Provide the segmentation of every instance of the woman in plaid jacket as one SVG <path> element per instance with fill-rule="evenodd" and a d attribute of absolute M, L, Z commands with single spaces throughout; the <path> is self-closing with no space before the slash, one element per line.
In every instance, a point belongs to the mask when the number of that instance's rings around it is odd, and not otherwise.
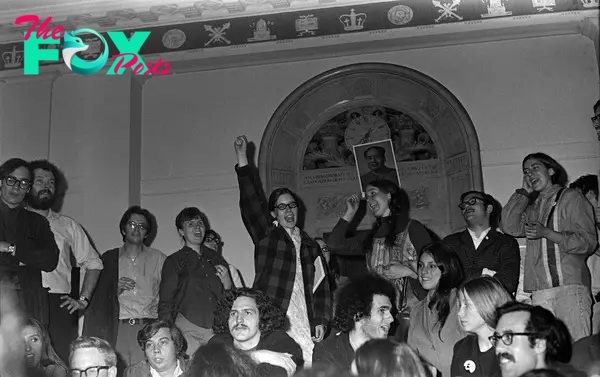
<path fill-rule="evenodd" d="M 311 366 L 313 343 L 323 340 L 332 311 L 332 295 L 328 277 L 323 279 L 315 285 L 316 266 L 322 267 L 326 273 L 325 261 L 317 242 L 297 227 L 299 207 L 300 202 L 295 193 L 287 188 L 280 188 L 272 192 L 266 204 L 257 170 L 247 162 L 247 140 L 245 136 L 239 136 L 234 143 L 238 163 L 236 169 L 240 191 L 240 208 L 243 221 L 255 245 L 255 276 L 253 288 L 262 291 L 274 300 L 277 305 L 285 311 L 290 321 L 288 333 L 302 348 L 306 367 Z"/>

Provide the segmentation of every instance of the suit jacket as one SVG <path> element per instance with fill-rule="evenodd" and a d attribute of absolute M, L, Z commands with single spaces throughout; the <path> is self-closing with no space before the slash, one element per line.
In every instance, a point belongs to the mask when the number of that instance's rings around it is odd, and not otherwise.
<path fill-rule="evenodd" d="M 17 294 L 20 303 L 28 316 L 37 320 L 46 326 L 49 322 L 49 315 L 48 290 L 43 288 L 41 271 L 50 272 L 57 267 L 59 256 L 59 250 L 55 242 L 54 235 L 51 230 L 48 222 L 42 215 L 21 208 L 17 216 L 17 237 L 15 242 L 16 250 L 14 257 L 4 253 L 0 258 L 0 281 L 2 276 L 11 275 L 17 278 L 20 289 Z"/>
<path fill-rule="evenodd" d="M 491 270 L 496 271 L 494 277 L 500 281 L 510 293 L 514 294 L 517 289 L 520 271 L 520 252 L 518 243 L 514 237 L 500 232 L 494 229 L 490 229 L 490 231 L 476 250 L 473 241 L 468 229 L 445 237 L 444 242 L 455 250 L 462 262 L 467 279 L 471 279 L 480 277 L 484 268 Z"/>
<path fill-rule="evenodd" d="M 262 291 L 274 300 L 277 306 L 287 313 L 294 284 L 296 266 L 295 247 L 291 238 L 283 227 L 274 227 L 269 223 L 267 204 L 264 197 L 258 173 L 254 167 L 249 165 L 240 168 L 236 166 L 240 193 L 240 208 L 243 221 L 255 245 L 255 277 L 253 288 Z M 300 255 L 306 301 L 309 319 L 312 330 L 318 325 L 328 326 L 332 311 L 332 294 L 329 279 L 325 277 L 313 295 L 313 290 L 315 271 L 315 261 L 320 257 L 323 265 L 327 265 L 317 242 L 301 230 L 301 246 Z"/>

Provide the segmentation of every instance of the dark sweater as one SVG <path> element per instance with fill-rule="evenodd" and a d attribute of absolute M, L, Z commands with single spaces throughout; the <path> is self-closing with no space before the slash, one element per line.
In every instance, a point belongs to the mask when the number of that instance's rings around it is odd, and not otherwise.
<path fill-rule="evenodd" d="M 186 246 L 166 258 L 163 267 L 160 288 L 158 314 L 160 319 L 174 321 L 178 313 L 182 314 L 186 319 L 197 326 L 204 328 L 212 328 L 215 310 L 217 301 L 221 298 L 224 292 L 224 288 L 220 279 L 216 274 L 216 265 L 229 266 L 223 257 L 206 246 L 201 245 L 201 256 L 190 248 Z"/>
<path fill-rule="evenodd" d="M 304 363 L 302 350 L 298 344 L 283 330 L 277 330 L 265 337 L 261 337 L 260 341 L 254 350 L 265 350 L 282 353 L 291 353 L 293 361 L 297 364 L 297 370 L 301 370 Z M 259 370 L 263 372 L 262 375 L 272 377 L 287 377 L 287 373 L 285 369 L 280 367 L 264 363 L 259 364 Z M 228 334 L 217 334 L 210 339 L 208 343 L 219 343 L 233 346 L 233 338 Z"/>
<path fill-rule="evenodd" d="M 313 353 L 313 365 L 320 364 L 334 366 L 339 369 L 349 371 L 355 355 L 355 351 L 350 344 L 349 337 L 349 333 L 343 332 L 337 335 L 333 333 L 326 339 L 321 342 L 316 344 Z"/>

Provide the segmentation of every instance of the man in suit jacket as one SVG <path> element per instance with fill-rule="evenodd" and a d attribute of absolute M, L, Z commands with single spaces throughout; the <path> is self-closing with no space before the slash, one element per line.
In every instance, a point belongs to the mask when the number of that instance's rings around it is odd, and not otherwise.
<path fill-rule="evenodd" d="M 31 188 L 31 179 L 32 175 L 28 162 L 18 158 L 13 158 L 0 165 L 0 282 L 5 284 L 14 289 L 21 308 L 25 311 L 26 315 L 37 320 L 44 325 L 48 325 L 49 321 L 48 304 L 48 291 L 42 287 L 42 271 L 49 272 L 54 270 L 58 263 L 59 251 L 48 222 L 44 217 L 25 209 L 24 199 Z"/>
<path fill-rule="evenodd" d="M 477 191 L 468 191 L 461 195 L 459 207 L 467 225 L 466 230 L 448 236 L 443 240 L 456 251 L 463 265 L 467 278 L 470 279 L 484 275 L 492 276 L 499 280 L 510 293 L 514 294 L 517 290 L 520 268 L 520 254 L 518 242 L 511 236 L 498 231 L 497 229 L 500 219 L 500 205 L 491 195 Z"/>

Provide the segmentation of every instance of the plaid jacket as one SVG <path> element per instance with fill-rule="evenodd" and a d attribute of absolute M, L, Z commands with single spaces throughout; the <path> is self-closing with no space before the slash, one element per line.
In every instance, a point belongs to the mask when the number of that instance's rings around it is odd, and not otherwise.
<path fill-rule="evenodd" d="M 255 264 L 255 277 L 253 288 L 262 291 L 272 298 L 279 307 L 286 312 L 289 306 L 294 283 L 296 267 L 295 247 L 292 240 L 283 228 L 273 226 L 269 220 L 267 204 L 257 170 L 250 165 L 240 168 L 236 165 L 240 194 L 240 208 L 243 221 L 253 241 L 255 248 L 254 260 Z M 309 319 L 313 330 L 316 325 L 327 326 L 330 319 L 332 310 L 332 295 L 328 277 L 323 280 L 313 295 L 313 286 L 315 271 L 315 260 L 320 257 L 324 267 L 326 264 L 317 242 L 301 230 L 301 258 L 304 287 Z"/>

